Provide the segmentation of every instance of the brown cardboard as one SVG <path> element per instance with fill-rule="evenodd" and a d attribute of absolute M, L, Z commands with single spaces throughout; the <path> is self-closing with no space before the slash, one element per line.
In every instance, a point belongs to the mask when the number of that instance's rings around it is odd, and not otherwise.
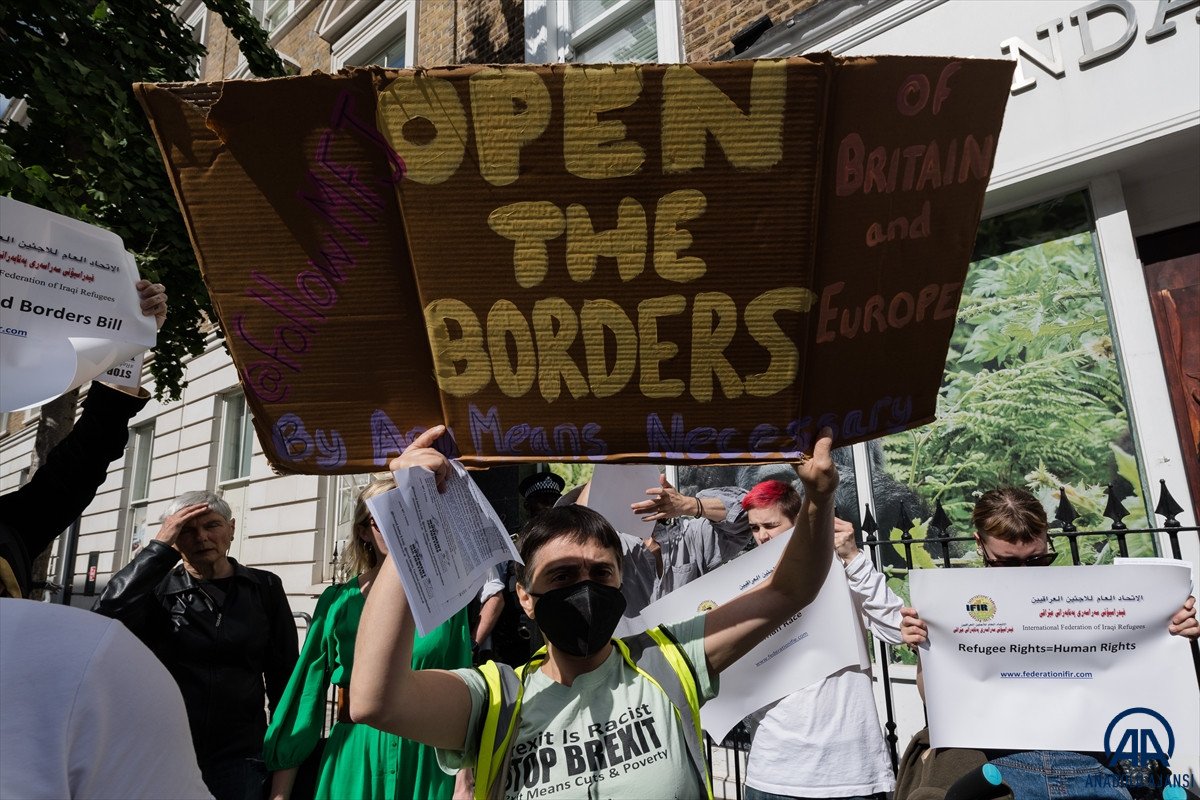
<path fill-rule="evenodd" d="M 932 420 L 961 285 L 977 227 L 1012 70 L 1012 62 L 929 58 L 838 59 L 817 56 L 776 61 L 675 65 L 466 67 L 137 88 L 159 141 L 268 458 L 282 471 L 321 473 L 378 470 L 421 429 L 443 421 L 450 426 L 465 463 L 484 464 L 524 461 L 756 461 L 793 458 L 826 423 L 844 445 Z"/>

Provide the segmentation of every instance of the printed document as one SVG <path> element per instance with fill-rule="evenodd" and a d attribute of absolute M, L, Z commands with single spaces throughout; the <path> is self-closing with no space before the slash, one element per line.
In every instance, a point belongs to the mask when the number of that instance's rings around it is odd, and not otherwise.
<path fill-rule="evenodd" d="M 834 559 L 823 587 L 816 598 L 742 658 L 726 669 L 720 676 L 720 694 L 701 708 L 702 725 L 716 741 L 720 742 L 739 721 L 760 708 L 853 664 L 868 667 L 868 658 L 842 564 Z M 757 586 L 773 572 L 791 534 L 785 533 L 663 597 L 643 610 L 641 618 L 646 627 L 682 621 L 708 611 Z"/>
<path fill-rule="evenodd" d="M 452 472 L 444 493 L 438 492 L 433 472 L 420 467 L 394 472 L 397 488 L 368 499 L 367 504 L 387 543 L 388 549 L 399 572 L 419 634 L 425 635 L 459 611 L 475 596 L 495 565 L 511 560 L 520 561 L 510 536 L 483 493 L 460 464 L 451 460 Z"/>
<path fill-rule="evenodd" d="M 1189 594 L 1190 568 L 1185 562 L 1099 566 L 989 569 L 922 569 L 910 573 L 912 603 L 928 626 L 928 644 L 921 647 L 931 747 L 1116 752 L 1130 730 L 1147 731 L 1165 747 L 1173 741 L 1172 770 L 1195 765 L 1200 727 L 1197 681 L 1187 640 L 1168 633 L 1168 622 Z"/>
<path fill-rule="evenodd" d="M 94 378 L 125 386 L 139 386 L 143 351 L 157 343 L 156 320 L 142 315 L 135 286 L 138 276 L 134 257 L 125 250 L 120 238 L 109 231 L 5 197 L 0 197 L 0 371 L 18 378 L 0 381 L 0 411 L 13 411 L 42 404 Z"/>

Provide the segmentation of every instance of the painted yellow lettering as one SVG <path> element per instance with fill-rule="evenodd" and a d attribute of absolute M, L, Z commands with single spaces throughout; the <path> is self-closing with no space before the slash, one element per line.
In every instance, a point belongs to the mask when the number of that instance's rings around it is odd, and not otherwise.
<path fill-rule="evenodd" d="M 783 121 L 787 80 L 787 63 L 780 60 L 758 60 L 753 63 L 750 91 L 750 108 L 746 113 L 718 87 L 689 65 L 667 66 L 663 76 L 663 111 L 662 116 L 663 170 L 666 175 L 702 169 L 710 132 L 731 165 L 738 170 L 765 170 L 778 164 L 782 158 Z"/>
<path fill-rule="evenodd" d="M 537 358 L 528 322 L 513 302 L 501 299 L 497 301 L 489 311 L 487 318 L 487 345 L 491 360 L 492 373 L 497 385 L 506 396 L 515 398 L 524 396 L 530 389 L 536 374 Z M 510 337 L 515 350 L 515 367 L 508 351 Z"/>
<path fill-rule="evenodd" d="M 640 68 L 633 65 L 602 65 L 598 66 L 568 66 L 564 72 L 562 94 L 563 100 L 564 152 L 565 167 L 572 174 L 585 179 L 601 179 L 634 175 L 640 170 L 645 159 L 645 152 L 639 144 L 625 139 L 626 128 L 624 123 L 615 119 L 599 120 L 599 113 L 627 107 L 635 102 L 641 94 L 642 80 Z"/>
<path fill-rule="evenodd" d="M 455 397 L 468 397 L 483 389 L 491 378 L 489 359 L 484 347 L 483 332 L 477 317 L 467 304 L 459 300 L 446 298 L 430 302 L 425 309 L 426 326 L 429 332 L 436 375 L 441 390 Z M 451 320 L 459 330 L 461 335 L 452 338 L 449 324 Z M 459 372 L 457 362 L 465 362 L 463 369 Z"/>
<path fill-rule="evenodd" d="M 555 205 L 547 201 L 523 201 L 504 206 L 493 211 L 488 218 L 489 227 L 499 235 L 514 242 L 514 271 L 518 285 L 524 288 L 530 288 L 539 284 L 545 279 L 549 263 L 546 242 L 562 234 L 565 229 L 565 219 L 561 210 Z"/>
<path fill-rule="evenodd" d="M 609 300 L 589 300 L 584 303 L 580 313 L 580 320 L 585 347 L 588 378 L 592 393 L 597 398 L 605 398 L 620 392 L 629 382 L 637 363 L 638 345 L 637 332 L 633 323 L 618 304 Z M 611 362 L 613 366 L 610 372 L 605 330 L 612 333 L 615 344 L 615 352 Z"/>
<path fill-rule="evenodd" d="M 684 392 L 684 382 L 679 379 L 662 379 L 660 370 L 661 364 L 678 354 L 678 345 L 673 342 L 659 340 L 658 322 L 660 317 L 678 315 L 686 309 L 686 300 L 681 294 L 644 299 L 638 306 L 638 328 L 640 355 L 639 388 L 645 397 L 655 399 L 675 398 Z"/>
<path fill-rule="evenodd" d="M 672 192 L 659 199 L 655 213 L 654 234 L 654 269 L 660 277 L 680 284 L 703 277 L 707 265 L 702 259 L 692 256 L 679 256 L 680 252 L 691 246 L 693 239 L 691 232 L 678 227 L 680 223 L 695 219 L 704 213 L 707 203 L 705 196 L 697 190 L 686 189 Z"/>
<path fill-rule="evenodd" d="M 470 79 L 471 106 L 480 173 L 491 185 L 502 186 L 516 182 L 520 172 L 520 149 L 543 133 L 549 121 L 551 110 L 549 93 L 540 76 L 531 71 L 503 68 L 487 68 L 472 75 Z"/>
<path fill-rule="evenodd" d="M 566 260 L 568 272 L 572 280 L 579 282 L 590 280 L 594 273 L 598 257 L 603 256 L 616 259 L 621 281 L 632 280 L 644 271 L 646 260 L 647 235 L 646 214 L 641 205 L 633 198 L 626 197 L 621 200 L 618 209 L 617 227 L 598 233 L 594 231 L 587 208 L 577 203 L 568 206 L 566 216 L 567 246 Z"/>
<path fill-rule="evenodd" d="M 568 352 L 579 332 L 579 324 L 575 313 L 564 299 L 556 297 L 540 299 L 534 305 L 532 315 L 533 328 L 537 345 L 539 390 L 547 402 L 552 402 L 559 397 L 563 381 L 574 400 L 588 395 L 588 384 Z"/>
<path fill-rule="evenodd" d="M 405 165 L 405 179 L 424 184 L 439 184 L 451 177 L 459 167 L 463 158 L 468 127 L 465 112 L 453 85 L 448 81 L 417 73 L 401 75 L 380 94 L 378 102 L 378 116 L 384 134 Z"/>
<path fill-rule="evenodd" d="M 768 351 L 770 358 L 767 369 L 760 373 L 748 375 L 745 380 L 745 387 L 748 394 L 756 397 L 768 397 L 786 389 L 795 381 L 799 364 L 799 353 L 793 338 L 784 331 L 776 318 L 776 314 L 781 311 L 807 313 L 816 301 L 816 294 L 809 289 L 797 287 L 783 287 L 765 292 L 749 302 L 745 310 L 745 323 L 748 330 L 757 343 Z M 803 335 L 803 329 L 797 327 L 797 333 Z"/>
<path fill-rule="evenodd" d="M 696 295 L 693 304 L 693 338 L 692 343 L 690 393 L 697 400 L 703 402 L 711 401 L 713 394 L 713 375 L 715 374 L 725 397 L 731 399 L 740 397 L 744 391 L 742 381 L 724 353 L 725 348 L 731 343 L 737 329 L 737 306 L 728 295 L 718 292 L 704 292 Z"/>

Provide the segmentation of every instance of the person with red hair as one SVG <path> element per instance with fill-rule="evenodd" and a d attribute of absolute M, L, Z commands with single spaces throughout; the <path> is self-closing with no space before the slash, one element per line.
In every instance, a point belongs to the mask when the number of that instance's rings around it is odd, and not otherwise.
<path fill-rule="evenodd" d="M 870 670 L 855 664 L 782 698 L 750 715 L 752 743 L 748 759 L 745 797 L 749 800 L 778 800 L 782 798 L 877 798 L 881 800 L 895 787 L 890 760 L 875 704 Z M 853 601 L 859 613 L 844 621 L 829 620 L 829 624 L 855 625 L 861 637 L 863 618 L 875 635 L 891 644 L 900 644 L 901 599 L 887 588 L 885 579 L 855 542 L 853 524 L 835 518 L 833 540 L 836 560 L 843 565 Z M 775 479 L 759 483 L 742 499 L 754 540 L 761 544 L 792 529 L 803 506 L 803 498 L 792 485 Z"/>

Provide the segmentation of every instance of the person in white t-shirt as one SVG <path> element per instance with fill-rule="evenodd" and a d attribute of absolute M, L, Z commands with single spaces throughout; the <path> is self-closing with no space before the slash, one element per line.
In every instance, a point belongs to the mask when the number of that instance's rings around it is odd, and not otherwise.
<path fill-rule="evenodd" d="M 609 798 L 712 797 L 701 755 L 696 758 L 692 729 L 698 729 L 698 706 L 718 692 L 718 675 L 818 595 L 832 556 L 833 496 L 838 478 L 830 453 L 832 441 L 827 429 L 817 442 L 813 455 L 796 467 L 807 493 L 795 530 L 773 574 L 755 588 L 705 614 L 646 633 L 659 644 L 641 651 L 673 663 L 669 670 L 689 694 L 682 709 L 667 685 L 643 671 L 627 640 L 610 638 L 623 611 L 621 546 L 615 531 L 599 514 L 581 506 L 558 507 L 535 518 L 521 539 L 522 569 L 518 579 L 518 599 L 547 639 L 547 652 L 523 672 L 523 701 L 511 711 L 516 720 L 500 726 L 488 712 L 498 707 L 478 671 L 411 670 L 414 623 L 396 569 L 384 567 L 365 606 L 356 645 L 356 671 L 351 688 L 351 715 L 357 721 L 435 746 L 445 768 L 475 766 L 482 776 L 475 797 L 504 796 L 512 800 L 598 796 Z M 451 470 L 444 456 L 431 446 L 445 430 L 439 425 L 417 439 L 389 469 L 428 468 L 443 486 Z"/>
<path fill-rule="evenodd" d="M 182 697 L 176 683 L 156 657 L 119 622 L 81 609 L 20 599 L 0 598 L 0 798 L 31 800 L 110 800 L 114 798 L 168 800 L 212 799 L 198 768 Z"/>
<path fill-rule="evenodd" d="M 782 800 L 786 798 L 873 798 L 881 800 L 895 787 L 895 779 L 875 704 L 870 672 L 854 664 L 762 708 L 751 716 L 753 741 L 747 762 L 746 800 Z M 872 633 L 890 644 L 899 644 L 902 600 L 886 586 L 885 578 L 856 545 L 853 524 L 835 518 L 833 540 L 837 560 L 844 566 L 857 614 L 843 623 L 861 631 L 864 616 Z M 790 484 L 774 480 L 758 483 L 743 499 L 753 537 L 760 545 L 793 527 L 802 507 L 802 498 Z"/>

